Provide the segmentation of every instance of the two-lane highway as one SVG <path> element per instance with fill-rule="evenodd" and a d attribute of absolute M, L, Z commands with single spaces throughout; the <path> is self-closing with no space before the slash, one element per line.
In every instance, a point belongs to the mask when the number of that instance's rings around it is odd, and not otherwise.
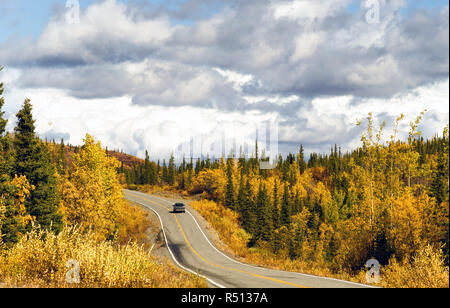
<path fill-rule="evenodd" d="M 138 192 L 125 190 L 125 198 L 146 208 L 156 213 L 159 218 L 168 250 L 175 264 L 183 269 L 203 276 L 213 285 L 217 287 L 236 288 L 359 288 L 368 286 L 339 280 L 303 274 L 266 269 L 241 263 L 225 255 L 213 245 L 192 214 L 196 211 L 188 206 L 185 214 L 172 214 L 172 207 L 173 201 Z"/>

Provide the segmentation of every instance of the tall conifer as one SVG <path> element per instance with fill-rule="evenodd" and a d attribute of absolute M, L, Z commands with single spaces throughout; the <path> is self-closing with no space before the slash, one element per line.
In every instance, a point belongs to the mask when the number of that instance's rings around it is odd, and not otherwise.
<path fill-rule="evenodd" d="M 46 145 L 39 140 L 35 133 L 35 122 L 32 116 L 32 107 L 30 100 L 26 99 L 21 109 L 17 114 L 18 122 L 15 128 L 14 148 L 15 150 L 15 170 L 16 174 L 26 176 L 28 180 L 35 188 L 31 193 L 30 199 L 25 203 L 28 214 L 35 218 L 37 223 L 42 227 L 47 228 L 51 228 L 55 231 L 59 231 L 62 226 L 62 221 L 61 216 L 58 212 L 58 206 L 59 200 L 57 190 L 57 181 L 48 148 Z"/>

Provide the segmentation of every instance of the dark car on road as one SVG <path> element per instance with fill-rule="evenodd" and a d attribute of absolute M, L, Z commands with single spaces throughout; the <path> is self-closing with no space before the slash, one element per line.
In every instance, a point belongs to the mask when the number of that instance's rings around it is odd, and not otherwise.
<path fill-rule="evenodd" d="M 177 203 L 173 205 L 173 213 L 185 213 L 186 209 L 185 210 L 185 205 L 182 203 Z"/>

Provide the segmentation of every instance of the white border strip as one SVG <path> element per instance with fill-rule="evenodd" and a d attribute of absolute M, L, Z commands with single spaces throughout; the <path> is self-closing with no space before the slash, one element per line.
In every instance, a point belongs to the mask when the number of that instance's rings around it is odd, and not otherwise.
<path fill-rule="evenodd" d="M 300 273 L 296 272 L 292 272 L 280 270 L 269 269 L 240 262 L 228 256 L 222 252 L 212 244 L 201 228 L 196 219 L 188 210 L 187 212 L 192 218 L 203 235 L 212 248 L 216 250 L 220 254 L 229 260 L 237 264 L 253 268 L 262 270 L 279 272 L 299 275 L 312 278 L 324 279 L 338 282 L 351 284 L 368 288 L 377 288 L 379 287 L 359 283 L 342 280 L 334 278 L 324 277 L 307 274 Z M 161 198 L 151 195 L 139 192 L 137 192 L 165 202 L 171 204 L 173 203 Z"/>
<path fill-rule="evenodd" d="M 177 260 L 172 252 L 164 230 L 164 225 L 160 216 L 155 210 L 147 205 L 141 203 L 136 201 L 130 200 L 132 202 L 139 204 L 152 211 L 157 215 L 160 221 L 161 227 L 167 247 L 168 250 L 172 258 L 177 265 L 178 266 L 184 270 L 201 277 L 205 279 L 212 284 L 220 288 L 226 288 L 226 287 L 217 283 L 211 279 L 207 277 L 189 269 L 180 264 Z"/>

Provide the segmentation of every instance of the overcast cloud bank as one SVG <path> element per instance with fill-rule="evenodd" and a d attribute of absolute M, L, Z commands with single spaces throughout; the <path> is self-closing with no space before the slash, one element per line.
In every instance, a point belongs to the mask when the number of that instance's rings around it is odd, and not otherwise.
<path fill-rule="evenodd" d="M 367 24 L 364 5 L 357 14 L 348 11 L 349 0 L 332 0 L 262 1 L 250 0 L 212 1 L 190 0 L 174 10 L 143 10 L 140 4 L 123 4 L 114 0 L 98 1 L 82 12 L 79 24 L 67 24 L 64 9 L 57 9 L 36 41 L 11 40 L 0 46 L 0 64 L 7 66 L 0 78 L 6 82 L 7 111 L 11 119 L 25 97 L 31 98 L 34 105 L 40 135 L 55 138 L 63 137 L 73 143 L 79 143 L 86 132 L 92 133 L 106 145 L 142 156 L 147 147 L 155 157 L 164 157 L 179 144 L 198 134 L 213 134 L 229 122 L 238 127 L 275 117 L 280 123 L 280 151 L 295 151 L 302 142 L 310 151 L 327 151 L 331 145 L 337 143 L 348 149 L 358 145 L 360 130 L 353 124 L 372 110 L 378 118 L 390 120 L 404 112 L 410 121 L 423 110 L 428 109 L 422 129 L 427 137 L 442 131 L 449 118 L 449 17 L 448 6 L 432 10 L 415 10 L 405 16 L 401 11 L 407 3 L 401 0 L 381 0 L 380 23 Z M 218 9 L 214 14 L 191 13 L 205 3 Z M 192 15 L 192 22 L 184 24 L 172 21 Z"/>

